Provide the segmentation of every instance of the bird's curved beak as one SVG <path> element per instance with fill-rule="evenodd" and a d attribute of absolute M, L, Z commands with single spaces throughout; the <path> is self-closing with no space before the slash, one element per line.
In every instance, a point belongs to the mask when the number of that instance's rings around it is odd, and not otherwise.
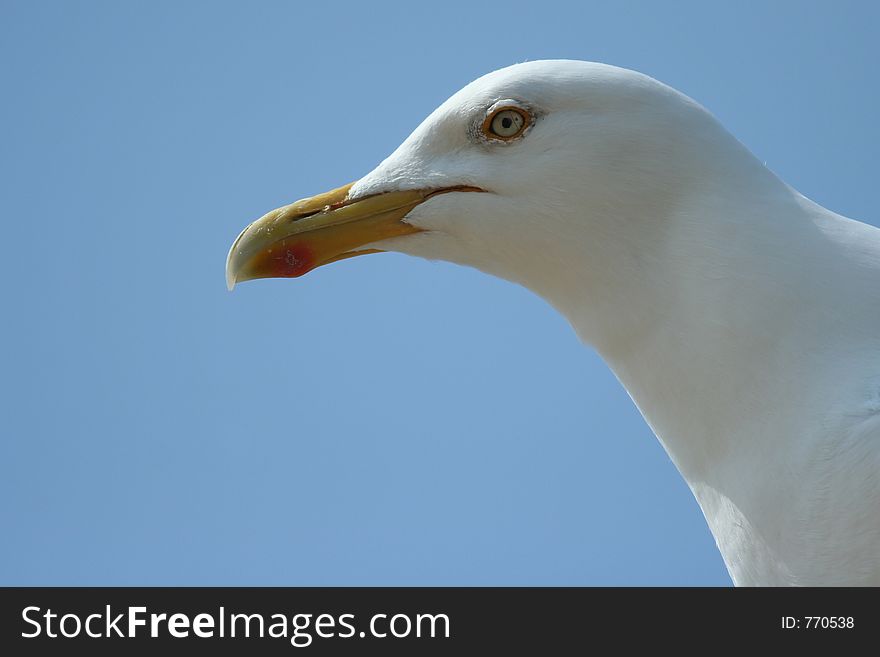
<path fill-rule="evenodd" d="M 436 194 L 454 191 L 484 191 L 473 187 L 460 186 L 429 190 L 407 190 L 382 193 L 353 199 L 348 198 L 353 183 L 273 210 L 248 226 L 233 243 L 227 258 L 226 271 L 227 285 L 230 290 L 239 282 L 261 278 L 298 277 L 322 265 L 355 256 L 379 251 L 360 247 L 386 239 L 417 233 L 422 230 L 401 221 L 415 207 Z"/>

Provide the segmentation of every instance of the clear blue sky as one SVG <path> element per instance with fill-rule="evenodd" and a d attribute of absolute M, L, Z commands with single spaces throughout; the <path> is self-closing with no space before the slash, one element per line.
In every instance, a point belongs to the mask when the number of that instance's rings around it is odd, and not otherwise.
<path fill-rule="evenodd" d="M 611 373 L 544 302 L 522 289 L 466 269 L 389 254 L 336 263 L 296 281 L 257 281 L 226 292 L 223 267 L 228 247 L 243 225 L 270 208 L 353 180 L 371 170 L 443 99 L 484 72 L 522 60 L 559 57 L 598 60 L 641 70 L 694 96 L 793 187 L 837 212 L 877 224 L 879 13 L 874 2 L 444 2 L 440 3 L 214 2 L 3 2 L 0 11 L 4 298 L 0 342 L 0 584 L 360 585 L 459 584 L 729 585 L 730 581 L 691 493 Z"/>

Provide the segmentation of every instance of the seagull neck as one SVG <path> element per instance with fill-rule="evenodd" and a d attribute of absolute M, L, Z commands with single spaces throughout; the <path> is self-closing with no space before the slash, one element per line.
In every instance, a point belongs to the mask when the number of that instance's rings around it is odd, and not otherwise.
<path fill-rule="evenodd" d="M 834 325 L 837 308 L 834 297 L 843 273 L 816 223 L 837 216 L 807 202 L 782 183 L 765 182 L 749 200 L 733 194 L 705 195 L 679 205 L 675 214 L 643 242 L 626 235 L 623 242 L 588 257 L 590 270 L 580 272 L 582 284 L 570 280 L 565 292 L 544 295 L 567 316 L 582 339 L 595 347 L 618 377 L 697 498 L 736 583 L 792 581 L 793 568 L 777 556 L 786 552 L 772 536 L 792 535 L 767 499 L 788 503 L 792 518 L 809 513 L 794 493 L 811 472 L 815 440 L 808 434 L 828 419 L 820 415 L 836 403 L 833 392 L 813 389 L 809 381 L 829 379 L 828 363 L 840 352 L 828 337 L 840 332 Z M 629 262 L 628 271 L 614 279 L 595 270 Z"/>
<path fill-rule="evenodd" d="M 805 263 L 821 263 L 828 254 L 827 244 L 807 206 L 808 202 L 759 165 L 741 189 L 706 184 L 700 194 L 677 204 L 671 216 L 652 218 L 652 226 L 640 238 L 624 234 L 620 242 L 586 258 L 590 270 L 579 273 L 588 284 L 568 284 L 566 294 L 546 295 L 569 319 L 582 339 L 596 348 L 619 378 L 689 484 L 714 480 L 757 458 L 786 447 L 785 441 L 797 433 L 790 416 L 781 416 L 776 409 L 810 393 L 804 383 L 822 367 L 820 352 L 828 354 L 829 304 L 833 305 L 835 266 L 805 270 Z"/>

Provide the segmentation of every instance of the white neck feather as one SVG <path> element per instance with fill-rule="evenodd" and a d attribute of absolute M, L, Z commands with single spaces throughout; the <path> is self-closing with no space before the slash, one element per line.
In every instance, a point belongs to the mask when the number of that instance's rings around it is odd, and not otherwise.
<path fill-rule="evenodd" d="M 876 245 L 859 262 L 858 245 L 863 239 L 880 246 L 877 229 L 832 214 L 788 188 L 735 143 L 726 143 L 723 161 L 736 163 L 736 170 L 714 171 L 708 164 L 698 186 L 666 205 L 667 216 L 609 216 L 614 226 L 601 227 L 592 216 L 582 239 L 566 241 L 566 249 L 582 250 L 576 257 L 552 257 L 551 262 L 580 263 L 580 269 L 548 272 L 538 280 L 522 280 L 566 315 L 582 339 L 595 346 L 623 384 L 696 495 L 736 584 L 880 583 L 879 526 L 880 465 L 877 447 L 865 448 L 862 433 L 880 430 L 880 370 L 877 329 L 880 310 Z M 867 519 L 866 525 L 839 534 L 837 515 Z"/>

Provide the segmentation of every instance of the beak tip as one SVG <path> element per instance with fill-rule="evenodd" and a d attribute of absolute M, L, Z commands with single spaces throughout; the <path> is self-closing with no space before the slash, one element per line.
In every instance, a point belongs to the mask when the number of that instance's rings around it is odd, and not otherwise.
<path fill-rule="evenodd" d="M 230 265 L 231 263 L 227 260 L 226 273 L 225 271 L 226 284 L 228 291 L 232 292 L 237 282 L 235 273 Z"/>
<path fill-rule="evenodd" d="M 226 276 L 226 282 L 228 291 L 232 292 L 237 282 L 236 270 L 237 266 L 235 262 L 237 253 L 236 250 L 244 235 L 250 227 L 250 225 L 243 229 L 231 246 L 227 255 L 225 272 Z"/>
<path fill-rule="evenodd" d="M 226 285 L 229 292 L 232 292 L 237 282 L 235 273 L 234 273 L 232 268 L 227 264 L 226 273 Z"/>

